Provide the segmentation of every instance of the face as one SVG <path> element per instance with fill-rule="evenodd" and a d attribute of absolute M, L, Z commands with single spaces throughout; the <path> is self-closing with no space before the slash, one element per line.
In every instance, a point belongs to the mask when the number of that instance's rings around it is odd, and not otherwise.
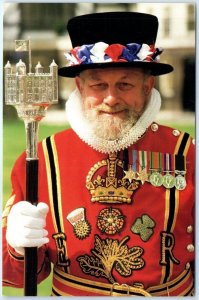
<path fill-rule="evenodd" d="M 110 140 L 118 138 L 122 134 L 133 126 L 142 113 L 148 101 L 151 90 L 154 85 L 154 77 L 145 74 L 141 69 L 129 68 L 109 68 L 107 69 L 96 69 L 83 71 L 80 76 L 76 78 L 76 83 L 82 97 L 84 110 L 86 118 L 90 121 L 92 127 L 96 134 L 101 136 Z"/>

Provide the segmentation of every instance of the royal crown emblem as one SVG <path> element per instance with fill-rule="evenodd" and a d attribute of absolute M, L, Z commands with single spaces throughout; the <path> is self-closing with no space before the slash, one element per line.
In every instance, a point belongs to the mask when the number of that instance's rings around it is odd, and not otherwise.
<path fill-rule="evenodd" d="M 131 197 L 133 193 L 139 186 L 140 182 L 133 179 L 129 180 L 128 176 L 125 176 L 125 172 L 123 168 L 123 162 L 118 158 L 116 153 L 111 153 L 108 159 L 97 162 L 90 170 L 87 176 L 86 181 L 86 186 L 90 193 L 92 198 L 91 199 L 92 202 L 111 203 L 131 203 Z"/>

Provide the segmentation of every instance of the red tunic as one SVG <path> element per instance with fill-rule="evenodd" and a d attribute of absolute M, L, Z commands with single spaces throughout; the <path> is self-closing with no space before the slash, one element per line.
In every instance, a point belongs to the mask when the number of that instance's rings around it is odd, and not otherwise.
<path fill-rule="evenodd" d="M 97 295 L 147 295 L 146 292 L 152 295 L 190 295 L 193 291 L 193 282 L 191 266 L 194 260 L 193 234 L 194 216 L 194 148 L 191 137 L 186 134 L 175 131 L 169 127 L 152 125 L 137 143 L 128 148 L 127 162 L 139 172 L 144 168 L 139 166 L 143 160 L 144 154 L 149 160 L 146 169 L 149 174 L 151 166 L 161 168 L 160 172 L 164 172 L 170 161 L 170 171 L 176 169 L 175 156 L 184 157 L 186 162 L 186 186 L 182 191 L 174 187 L 155 186 L 145 179 L 137 181 L 133 179 L 122 181 L 126 173 L 123 169 L 125 162 L 125 151 L 120 151 L 113 159 L 107 154 L 99 153 L 80 140 L 78 136 L 71 130 L 61 132 L 39 144 L 39 201 L 45 202 L 50 206 L 50 211 L 47 217 L 47 229 L 49 233 L 50 242 L 39 249 L 38 282 L 46 278 L 50 271 L 50 261 L 54 266 L 52 295 Z M 12 176 L 13 192 L 4 212 L 4 241 L 3 276 L 4 284 L 19 287 L 23 287 L 23 258 L 16 254 L 14 250 L 9 247 L 5 241 L 6 217 L 12 204 L 25 198 L 25 153 L 17 161 L 13 169 Z M 83 211 L 77 216 L 70 217 L 69 213 L 73 214 L 78 207 Z M 135 166 L 133 155 L 137 155 L 137 162 Z M 161 163 L 156 159 L 161 153 Z M 127 199 L 127 194 L 131 199 L 131 204 Z"/>

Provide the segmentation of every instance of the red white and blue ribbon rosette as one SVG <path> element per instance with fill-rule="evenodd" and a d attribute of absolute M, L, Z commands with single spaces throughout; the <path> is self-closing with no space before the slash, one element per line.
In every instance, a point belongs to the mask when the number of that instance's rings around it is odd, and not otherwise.
<path fill-rule="evenodd" d="M 87 45 L 79 46 L 74 48 L 69 52 L 65 54 L 66 59 L 69 66 L 75 65 L 88 64 L 98 63 L 119 62 L 124 62 L 145 61 L 154 62 L 158 60 L 159 56 L 164 50 L 160 48 L 157 48 L 153 45 L 130 43 L 125 46 L 120 44 L 112 44 L 110 45 L 106 43 L 102 42 L 96 42 L 98 43 Z"/>

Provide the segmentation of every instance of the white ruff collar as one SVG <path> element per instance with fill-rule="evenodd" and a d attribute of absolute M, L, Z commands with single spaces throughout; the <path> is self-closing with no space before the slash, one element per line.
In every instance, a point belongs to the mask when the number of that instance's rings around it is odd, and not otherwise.
<path fill-rule="evenodd" d="M 116 152 L 124 149 L 137 142 L 142 136 L 150 125 L 154 120 L 161 107 L 161 98 L 159 92 L 153 88 L 149 102 L 147 105 L 145 110 L 134 126 L 121 138 L 115 140 L 109 141 L 105 139 L 97 137 L 92 131 L 91 127 L 88 122 L 85 118 L 82 111 L 82 103 L 81 96 L 78 89 L 72 92 L 66 104 L 66 110 L 67 118 L 72 128 L 81 139 L 90 146 L 96 150 L 103 153 L 107 153 Z"/>

